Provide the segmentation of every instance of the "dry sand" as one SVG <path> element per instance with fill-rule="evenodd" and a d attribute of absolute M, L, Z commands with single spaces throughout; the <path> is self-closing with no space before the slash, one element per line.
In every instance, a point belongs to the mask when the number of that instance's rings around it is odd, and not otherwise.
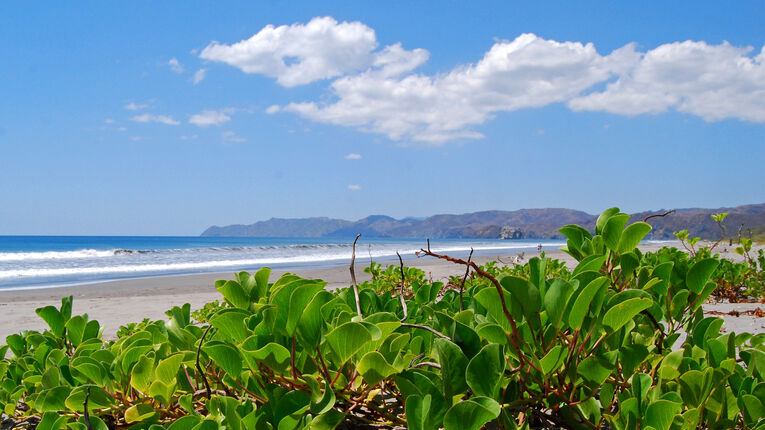
<path fill-rule="evenodd" d="M 61 297 L 70 295 L 74 296 L 73 314 L 87 313 L 91 319 L 96 319 L 105 327 L 104 335 L 110 337 L 115 334 L 120 325 L 145 319 L 166 319 L 164 312 L 173 306 L 189 302 L 194 310 L 221 297 L 214 287 L 214 281 L 218 279 L 233 279 L 233 272 L 225 273 L 156 277 L 114 281 L 67 287 L 9 291 L 0 291 L 0 345 L 7 335 L 27 329 L 42 330 L 46 325 L 35 313 L 35 309 L 47 305 L 59 306 Z M 434 281 L 447 281 L 451 276 L 464 274 L 464 267 L 431 258 L 410 259 L 405 264 L 423 269 Z M 329 288 L 345 287 L 351 284 L 348 266 L 324 269 L 300 269 L 297 274 L 307 278 L 316 278 L 326 280 Z M 730 332 L 765 332 L 765 319 L 752 316 L 725 316 L 724 329 Z M 706 311 L 750 310 L 759 306 L 765 309 L 765 305 L 751 304 L 717 304 L 703 306 Z M 474 261 L 480 264 L 500 258 L 504 263 L 512 260 L 518 254 L 504 254 L 500 255 L 475 257 Z M 570 267 L 574 266 L 574 260 L 560 251 L 547 252 L 547 256 L 563 260 Z M 365 262 L 357 259 L 357 278 L 359 282 L 369 279 L 369 275 L 362 272 Z M 644 251 L 653 251 L 665 245 L 653 244 L 641 246 Z M 740 260 L 739 256 L 729 250 L 723 253 L 723 257 Z M 274 270 L 271 276 L 272 281 L 285 272 Z M 525 255 L 526 260 L 534 256 L 535 252 Z"/>

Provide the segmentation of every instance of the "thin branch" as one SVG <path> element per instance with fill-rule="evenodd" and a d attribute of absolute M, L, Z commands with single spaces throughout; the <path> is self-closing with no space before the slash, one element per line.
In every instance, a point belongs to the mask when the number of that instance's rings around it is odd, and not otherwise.
<path fill-rule="evenodd" d="M 429 366 L 434 368 L 441 369 L 441 367 L 439 364 L 432 362 L 420 362 L 410 367 L 412 368 L 416 368 L 420 367 Z"/>
<path fill-rule="evenodd" d="M 358 287 L 355 274 L 355 270 L 354 266 L 355 260 L 355 249 L 357 241 L 362 234 L 358 233 L 353 243 L 352 250 L 352 256 L 350 266 L 350 272 L 351 278 L 353 285 L 355 297 L 357 314 L 358 314 L 359 318 L 362 318 L 362 314 L 360 304 L 360 300 Z"/>
<path fill-rule="evenodd" d="M 411 368 L 414 364 L 415 362 L 424 357 L 425 353 L 423 352 L 422 352 L 411 360 L 409 364 L 409 368 Z"/>
<path fill-rule="evenodd" d="M 452 339 L 445 335 L 430 327 L 423 325 L 406 323 L 402 323 L 401 325 L 402 327 L 417 328 L 426 330 L 434 334 L 435 335 L 447 340 L 452 341 Z"/>
<path fill-rule="evenodd" d="M 205 386 L 207 398 L 210 399 L 211 397 L 211 390 L 207 379 L 204 372 L 202 370 L 199 362 L 201 349 L 204 339 L 213 325 L 209 325 L 201 337 L 199 343 L 196 359 L 196 368 L 199 374 L 202 378 Z"/>
<path fill-rule="evenodd" d="M 400 262 L 401 281 L 400 286 L 400 293 L 399 295 L 404 314 L 403 318 L 401 320 L 402 324 L 408 317 L 408 311 L 406 303 L 404 296 L 404 278 L 405 280 L 403 261 L 398 251 L 396 251 L 396 255 L 397 255 Z"/>
<path fill-rule="evenodd" d="M 466 280 L 469 274 L 470 268 L 470 264 L 474 250 L 471 246 L 471 248 L 468 260 L 467 259 L 466 271 L 464 275 L 461 283 L 459 292 L 460 300 L 460 307 L 461 311 L 464 311 L 463 293 Z"/>
<path fill-rule="evenodd" d="M 94 430 L 90 421 L 90 417 L 88 409 L 88 402 L 91 390 L 91 386 L 89 385 L 88 384 L 87 388 L 83 406 L 84 414 L 84 418 L 85 424 L 88 430 Z"/>
<path fill-rule="evenodd" d="M 654 214 L 646 216 L 643 220 L 643 222 L 647 222 L 649 219 L 657 217 L 663 217 L 676 212 L 675 208 L 671 210 L 666 212 L 662 214 Z"/>

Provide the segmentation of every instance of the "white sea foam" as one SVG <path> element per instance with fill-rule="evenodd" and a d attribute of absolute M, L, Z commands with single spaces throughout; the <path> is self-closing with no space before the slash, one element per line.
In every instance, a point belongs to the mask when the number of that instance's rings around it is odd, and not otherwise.
<path fill-rule="evenodd" d="M 0 261 L 17 261 L 40 260 L 54 260 L 77 259 L 97 258 L 110 257 L 114 256 L 117 250 L 107 250 L 85 249 L 70 251 L 55 251 L 33 252 L 0 252 Z"/>

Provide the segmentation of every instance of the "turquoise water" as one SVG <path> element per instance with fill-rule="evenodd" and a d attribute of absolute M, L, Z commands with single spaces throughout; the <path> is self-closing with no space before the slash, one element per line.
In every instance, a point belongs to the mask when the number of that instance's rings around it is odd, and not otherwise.
<path fill-rule="evenodd" d="M 216 237 L 111 236 L 0 236 L 0 289 L 32 288 L 69 285 L 138 277 L 252 270 L 265 266 L 288 269 L 347 265 L 350 259 L 352 239 Z M 562 245 L 562 241 L 536 240 L 440 239 L 431 241 L 433 249 L 459 256 L 466 256 L 472 246 L 476 255 L 506 254 L 535 250 L 540 242 L 547 249 L 556 249 Z M 357 244 L 357 256 L 360 265 L 371 257 L 377 261 L 392 261 L 397 250 L 406 259 L 415 258 L 414 252 L 425 246 L 425 240 L 407 239 L 366 239 L 362 237 Z"/>

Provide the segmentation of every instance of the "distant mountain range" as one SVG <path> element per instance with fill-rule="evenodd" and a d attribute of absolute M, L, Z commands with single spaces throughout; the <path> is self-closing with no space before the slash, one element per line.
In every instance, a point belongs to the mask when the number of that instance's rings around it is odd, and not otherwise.
<path fill-rule="evenodd" d="M 515 239 L 538 238 L 558 239 L 563 237 L 557 230 L 566 224 L 578 224 L 592 231 L 598 216 L 571 209 L 547 208 L 543 209 L 524 209 L 513 211 L 486 211 L 455 215 L 436 215 L 425 218 L 411 218 L 397 219 L 382 215 L 373 215 L 357 221 L 352 221 L 322 217 L 287 219 L 275 218 L 246 225 L 212 226 L 203 232 L 201 236 L 303 237 L 329 238 L 338 237 L 355 237 L 359 232 L 365 237 L 427 238 L 500 238 Z M 693 208 L 678 209 L 673 213 L 663 217 L 654 217 L 647 221 L 653 226 L 652 239 L 674 239 L 673 232 L 687 229 L 690 235 L 710 239 L 720 238 L 720 230 L 709 215 L 728 211 L 728 216 L 724 223 L 729 236 L 734 236 L 743 222 L 743 236 L 747 234 L 746 229 L 765 225 L 765 203 L 728 208 L 706 209 Z M 648 211 L 632 214 L 631 222 L 642 220 L 647 216 L 667 212 L 663 209 L 656 211 Z"/>

